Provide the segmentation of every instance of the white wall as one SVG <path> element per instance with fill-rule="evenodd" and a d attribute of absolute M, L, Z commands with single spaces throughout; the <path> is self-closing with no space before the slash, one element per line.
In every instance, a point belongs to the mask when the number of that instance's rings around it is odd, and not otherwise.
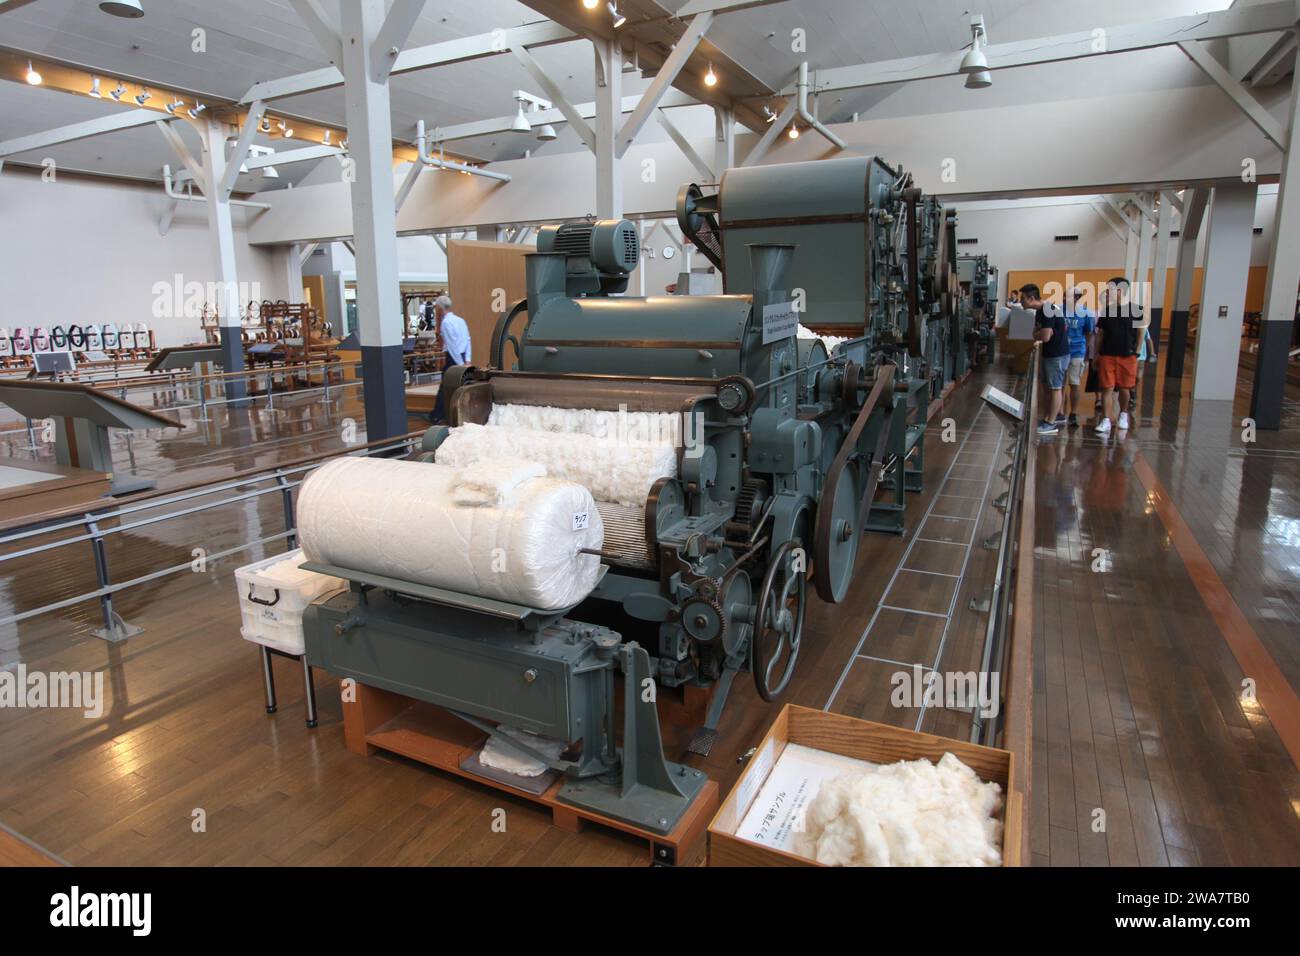
<path fill-rule="evenodd" d="M 205 207 L 200 203 L 181 203 L 166 237 L 159 234 L 159 219 L 168 201 L 160 188 L 64 175 L 50 183 L 26 170 L 8 167 L 0 176 L 0 327 L 16 327 L 145 322 L 154 330 L 159 347 L 200 340 L 199 318 L 175 313 L 171 291 L 160 298 L 155 286 L 161 282 L 171 289 L 180 275 L 182 305 L 186 301 L 185 283 L 199 283 L 204 290 L 213 279 Z M 284 248 L 249 246 L 243 221 L 246 210 L 235 209 L 238 281 L 255 285 L 260 298 L 287 298 L 288 271 Z M 155 316 L 155 305 L 166 305 L 165 315 Z"/>

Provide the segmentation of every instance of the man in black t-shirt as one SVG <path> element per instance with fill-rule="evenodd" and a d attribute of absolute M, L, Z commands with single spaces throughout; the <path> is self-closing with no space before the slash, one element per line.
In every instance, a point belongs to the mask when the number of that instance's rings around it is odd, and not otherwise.
<path fill-rule="evenodd" d="M 1045 393 L 1042 401 L 1049 414 L 1037 425 L 1037 433 L 1041 435 L 1056 434 L 1064 420 L 1063 411 L 1063 391 L 1070 359 L 1070 350 L 1067 326 L 1063 311 L 1053 303 L 1044 303 L 1039 287 L 1034 284 L 1027 284 L 1020 289 L 1021 307 L 1036 311 L 1034 339 L 1043 343 L 1040 355 Z"/>
<path fill-rule="evenodd" d="M 1111 395 L 1118 389 L 1118 398 L 1116 427 L 1123 434 L 1130 426 L 1129 407 L 1131 392 L 1137 384 L 1137 337 L 1140 332 L 1138 327 L 1143 317 L 1140 309 L 1129 301 L 1129 281 L 1122 276 L 1108 281 L 1099 310 L 1097 337 L 1098 365 L 1098 384 L 1102 390 L 1095 432 L 1104 435 L 1111 431 L 1109 404 Z"/>

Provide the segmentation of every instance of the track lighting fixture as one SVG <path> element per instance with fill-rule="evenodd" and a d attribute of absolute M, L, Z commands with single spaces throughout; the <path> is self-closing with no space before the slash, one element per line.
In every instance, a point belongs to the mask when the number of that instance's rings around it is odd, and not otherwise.
<path fill-rule="evenodd" d="M 115 101 L 120 102 L 121 98 L 128 92 L 126 87 L 119 81 L 115 89 L 110 92 L 110 97 Z"/>
<path fill-rule="evenodd" d="M 293 128 L 287 125 L 286 121 L 282 120 L 278 123 L 278 129 L 282 137 L 291 139 L 294 131 Z"/>
<path fill-rule="evenodd" d="M 599 4 L 599 0 L 583 0 L 583 6 L 587 9 L 591 10 L 596 8 Z"/>
<path fill-rule="evenodd" d="M 515 118 L 511 126 L 511 131 L 522 132 L 530 132 L 532 127 L 524 111 L 524 100 L 521 98 L 517 98 L 518 110 Z"/>
<path fill-rule="evenodd" d="M 626 17 L 620 14 L 616 3 L 611 0 L 605 5 L 613 20 L 613 28 L 618 29 L 626 23 Z"/>
<path fill-rule="evenodd" d="M 96 76 L 92 76 L 92 83 L 88 95 L 94 98 L 102 98 L 102 94 L 100 88 L 100 79 Z"/>
<path fill-rule="evenodd" d="M 102 0 L 98 5 L 103 12 L 119 17 L 133 19 L 139 18 L 144 15 L 141 0 Z"/>
<path fill-rule="evenodd" d="M 269 117 L 264 116 L 259 123 L 259 131 L 263 133 L 270 133 L 271 129 L 270 121 Z"/>
<path fill-rule="evenodd" d="M 39 85 L 43 82 L 43 78 L 39 72 L 35 70 L 30 59 L 27 65 L 27 69 L 25 77 L 27 83 L 31 85 Z"/>
<path fill-rule="evenodd" d="M 323 134 L 322 145 L 328 146 L 331 145 L 331 140 L 332 130 L 326 129 Z"/>
<path fill-rule="evenodd" d="M 165 108 L 168 113 L 174 115 L 179 108 L 185 104 L 180 99 L 166 104 Z"/>
<path fill-rule="evenodd" d="M 134 97 L 134 98 L 138 105 L 142 106 L 151 98 L 151 94 L 147 88 L 143 88 L 141 92 Z"/>
<path fill-rule="evenodd" d="M 768 105 L 764 104 L 762 107 L 762 112 L 766 123 L 771 124 L 777 117 L 776 112 Z"/>
<path fill-rule="evenodd" d="M 187 111 L 190 118 L 197 118 L 200 114 L 206 110 L 206 105 L 198 102 L 196 102 L 194 106 Z"/>
<path fill-rule="evenodd" d="M 718 81 L 718 78 L 713 69 L 711 63 L 704 78 L 705 85 L 709 87 L 715 87 Z"/>
<path fill-rule="evenodd" d="M 980 89 L 992 85 L 992 77 L 988 68 L 989 64 L 982 48 L 987 42 L 987 35 L 982 15 L 972 15 L 970 21 L 972 39 L 970 48 L 963 57 L 958 71 L 967 77 L 965 85 L 967 89 Z"/>

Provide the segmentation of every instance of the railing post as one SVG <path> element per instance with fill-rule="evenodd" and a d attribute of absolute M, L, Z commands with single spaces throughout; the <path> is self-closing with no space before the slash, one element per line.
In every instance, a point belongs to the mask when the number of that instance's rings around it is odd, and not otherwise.
<path fill-rule="evenodd" d="M 94 630 L 94 634 L 104 640 L 115 643 L 140 633 L 142 629 L 129 624 L 114 610 L 112 593 L 105 593 L 100 595 L 101 610 L 104 626 Z M 103 589 L 112 586 L 104 539 L 92 514 L 87 513 L 85 523 L 88 532 L 92 537 L 92 549 L 94 556 L 98 588 Z"/>
<path fill-rule="evenodd" d="M 277 470 L 276 481 L 281 489 L 286 531 L 291 533 L 287 539 L 290 550 L 297 547 L 295 516 L 292 491 L 292 487 L 283 473 Z"/>
<path fill-rule="evenodd" d="M 273 379 L 274 375 L 273 366 L 268 365 L 267 376 L 267 408 L 273 408 Z"/>

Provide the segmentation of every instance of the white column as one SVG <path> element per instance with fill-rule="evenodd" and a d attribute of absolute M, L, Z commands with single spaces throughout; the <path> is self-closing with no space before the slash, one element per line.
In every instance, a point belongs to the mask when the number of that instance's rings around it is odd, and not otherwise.
<path fill-rule="evenodd" d="M 1178 378 L 1182 376 L 1185 358 L 1189 314 L 1195 291 L 1195 273 L 1200 230 L 1210 191 L 1206 186 L 1184 191 L 1176 257 L 1175 294 L 1170 323 L 1170 332 L 1165 364 L 1167 378 Z"/>
<path fill-rule="evenodd" d="M 622 218 L 624 206 L 622 167 L 618 156 L 616 139 L 622 120 L 621 98 L 622 54 L 618 41 L 594 37 L 592 41 L 595 53 L 596 87 L 595 95 L 596 111 L 595 125 L 596 193 L 596 214 L 599 219 Z"/>
<path fill-rule="evenodd" d="M 293 243 L 288 245 L 285 255 L 285 279 L 287 287 L 286 301 L 292 304 L 304 302 L 303 285 L 302 258 L 303 243 Z M 314 303 L 318 309 L 324 308 L 321 303 Z"/>
<path fill-rule="evenodd" d="M 227 167 L 225 148 L 226 126 L 210 118 L 201 129 L 204 179 L 202 185 L 208 219 L 208 230 L 214 280 L 216 284 L 223 371 L 238 372 L 245 368 L 241 333 L 240 300 L 231 208 L 220 186 Z M 242 378 L 225 379 L 226 396 L 231 399 L 242 399 L 246 394 L 246 384 Z"/>
<path fill-rule="evenodd" d="M 370 52 L 386 16 L 384 0 L 351 0 L 340 5 L 347 130 L 355 178 L 350 188 L 356 265 L 356 302 L 359 340 L 362 350 L 367 438 L 373 440 L 406 432 L 402 359 L 402 316 L 397 261 L 390 103 L 385 71 L 383 80 L 376 80 Z"/>
<path fill-rule="evenodd" d="M 735 110 L 715 105 L 715 145 L 713 161 L 714 182 L 720 182 L 724 173 L 735 164 Z"/>
<path fill-rule="evenodd" d="M 1257 189 L 1255 183 L 1231 183 L 1215 187 L 1206 245 L 1204 277 L 1196 345 L 1193 398 L 1199 400 L 1233 400 L 1235 390 L 1244 306 L 1250 260 Z"/>
<path fill-rule="evenodd" d="M 1166 299 L 1170 241 L 1173 205 L 1170 194 L 1161 192 L 1159 199 L 1153 269 L 1152 302 L 1148 313 L 1151 323 L 1151 334 L 1158 350 L 1161 330 L 1164 324 L 1164 304 Z"/>

